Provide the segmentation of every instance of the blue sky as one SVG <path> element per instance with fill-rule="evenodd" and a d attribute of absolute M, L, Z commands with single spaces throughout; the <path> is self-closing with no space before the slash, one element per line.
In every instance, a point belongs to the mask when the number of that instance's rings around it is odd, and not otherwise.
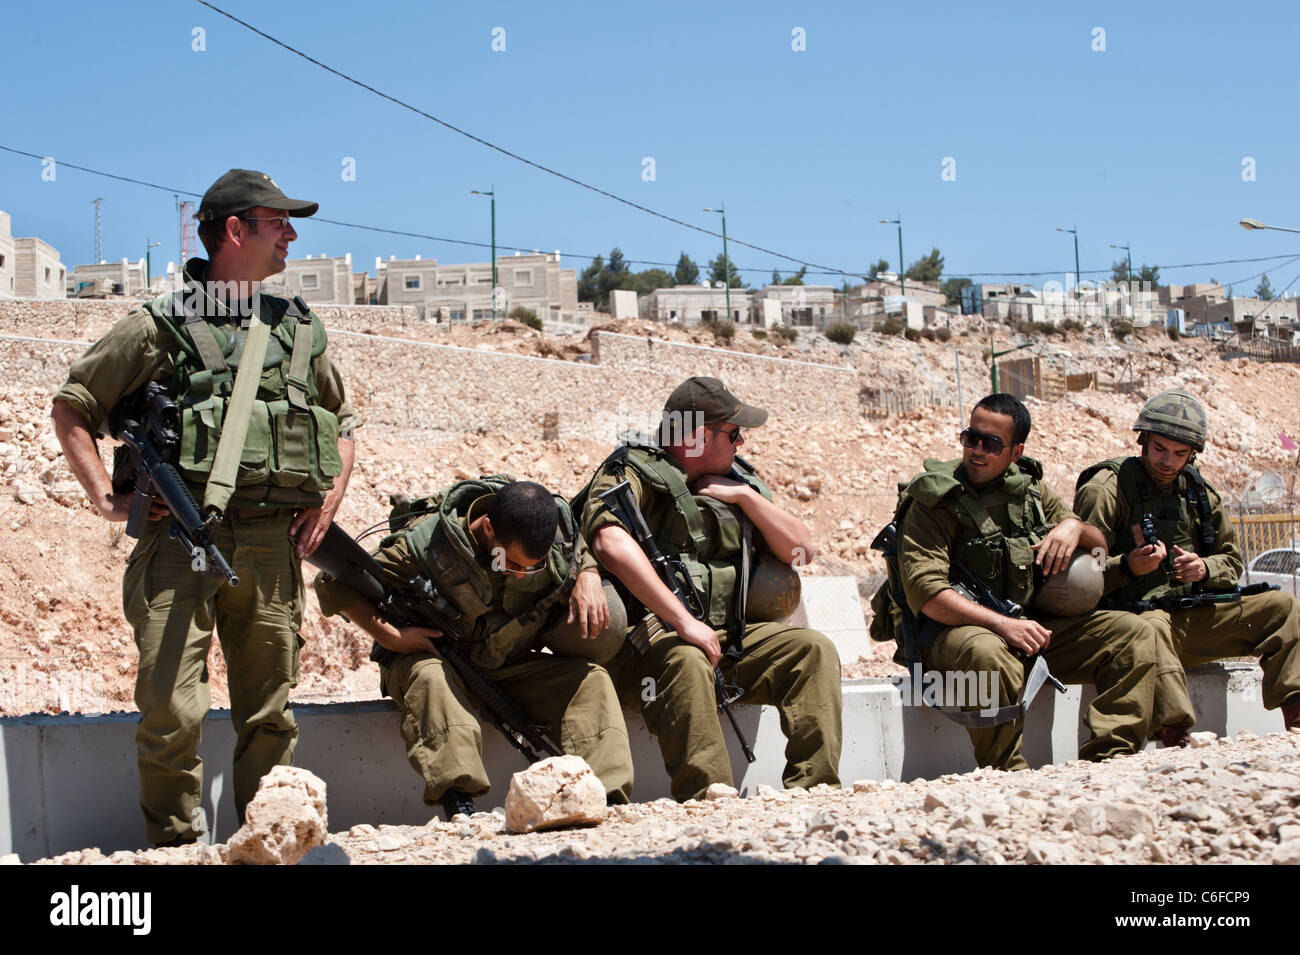
<path fill-rule="evenodd" d="M 1269 266 L 1244 264 L 1173 270 L 1172 264 L 1300 253 L 1300 237 L 1239 229 L 1241 216 L 1300 228 L 1295 3 L 935 3 L 912 5 L 745 3 L 434 3 L 380 0 L 361 5 L 214 0 L 219 6 L 325 63 L 515 153 L 675 218 L 716 230 L 717 219 L 700 208 L 726 203 L 730 236 L 811 262 L 858 272 L 880 257 L 897 261 L 897 233 L 877 221 L 902 216 L 907 261 L 939 246 L 949 275 L 1054 271 L 1033 281 L 1062 280 L 1074 267 L 1072 239 L 1054 229 L 1078 225 L 1082 269 L 1105 269 L 1122 254 L 1107 246 L 1131 241 L 1135 263 L 1159 263 L 1165 281 L 1243 281 Z M 625 206 L 510 159 L 331 75 L 191 0 L 7 6 L 0 52 L 7 77 L 0 145 L 56 159 L 55 180 L 45 181 L 41 161 L 0 150 L 0 208 L 11 213 L 15 235 L 40 235 L 71 265 L 93 260 L 94 198 L 102 195 L 104 257 L 139 259 L 148 239 L 161 242 L 154 263 L 179 257 L 173 194 L 81 173 L 66 162 L 199 193 L 231 165 L 268 171 L 290 196 L 319 200 L 324 218 L 486 243 L 488 203 L 468 191 L 496 186 L 498 243 L 561 252 L 570 268 L 618 244 L 629 259 L 672 263 L 683 250 L 702 263 L 718 253 L 720 241 Z M 290 254 L 353 255 L 354 268 L 372 267 L 376 255 L 484 262 L 487 250 L 308 222 Z M 752 284 L 795 264 L 735 245 L 731 256 Z M 1300 273 L 1298 263 L 1269 272 L 1276 290 Z M 347 159 L 355 160 L 355 181 L 342 178 Z M 1242 179 L 1246 157 L 1253 159 L 1254 181 Z"/>

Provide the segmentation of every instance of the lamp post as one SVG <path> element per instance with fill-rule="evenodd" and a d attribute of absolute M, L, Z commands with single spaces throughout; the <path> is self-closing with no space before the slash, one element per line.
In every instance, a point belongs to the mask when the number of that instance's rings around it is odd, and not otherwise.
<path fill-rule="evenodd" d="M 723 270 L 726 308 L 726 316 L 728 321 L 732 320 L 730 304 L 730 267 L 727 249 L 727 237 L 725 211 L 725 202 L 718 209 L 706 208 L 701 210 L 710 213 L 716 213 L 721 215 L 723 246 Z"/>
<path fill-rule="evenodd" d="M 1076 270 L 1075 268 L 1076 286 L 1076 299 L 1080 294 L 1080 289 L 1079 287 L 1081 283 L 1079 261 L 1078 241 L 1077 226 L 1069 229 L 1057 228 L 1056 231 L 1074 235 L 1074 247 Z"/>
<path fill-rule="evenodd" d="M 1271 230 L 1288 232 L 1293 233 L 1300 233 L 1300 229 L 1267 225 L 1255 219 L 1247 218 L 1242 218 L 1239 223 L 1241 227 L 1249 231 L 1262 230 Z"/>
<path fill-rule="evenodd" d="M 162 242 L 152 243 L 146 237 L 146 277 L 145 290 L 148 291 L 151 285 L 151 248 L 162 246 Z"/>
<path fill-rule="evenodd" d="M 1126 250 L 1127 255 L 1127 272 L 1130 283 L 1133 279 L 1132 261 L 1130 244 L 1127 242 L 1123 245 L 1109 244 L 1110 248 Z"/>
<path fill-rule="evenodd" d="M 470 194 L 479 195 L 484 195 L 490 198 L 491 230 L 492 262 L 492 288 L 491 292 L 493 321 L 497 321 L 497 297 L 498 277 L 495 235 L 495 196 L 494 186 L 487 191 L 471 190 Z"/>
<path fill-rule="evenodd" d="M 895 224 L 898 228 L 899 264 L 900 295 L 905 295 L 905 277 L 904 272 L 905 268 L 903 256 L 903 243 L 901 221 L 901 214 L 894 220 L 879 220 L 880 224 Z"/>

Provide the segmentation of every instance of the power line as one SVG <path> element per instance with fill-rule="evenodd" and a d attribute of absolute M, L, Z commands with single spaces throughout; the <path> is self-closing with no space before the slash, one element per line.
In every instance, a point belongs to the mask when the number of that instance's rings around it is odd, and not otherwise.
<path fill-rule="evenodd" d="M 629 207 L 696 232 L 716 238 L 722 238 L 721 234 L 660 212 L 529 159 L 452 124 L 328 65 L 205 0 L 196 1 L 287 51 L 344 80 L 381 98 L 431 121 L 451 131 L 526 165 Z M 729 241 L 781 259 L 821 270 L 825 273 L 849 276 L 857 274 L 810 262 L 729 236 Z"/>

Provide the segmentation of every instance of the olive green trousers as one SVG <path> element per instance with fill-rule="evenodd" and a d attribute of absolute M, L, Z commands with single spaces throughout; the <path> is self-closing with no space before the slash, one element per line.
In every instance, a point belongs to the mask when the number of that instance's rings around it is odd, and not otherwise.
<path fill-rule="evenodd" d="M 588 660 L 533 653 L 522 661 L 508 664 L 484 674 L 535 722 L 549 727 L 548 736 L 565 752 L 583 757 L 601 781 L 611 802 L 626 803 L 630 798 L 634 772 L 621 708 L 607 671 Z M 382 688 L 396 702 L 402 717 L 400 729 L 410 763 L 425 781 L 424 803 L 435 806 L 451 787 L 475 797 L 488 793 L 491 784 L 482 760 L 482 734 L 474 698 L 438 656 L 423 653 L 398 656 L 381 668 Z"/>
<path fill-rule="evenodd" d="M 1044 619 L 1039 622 L 1052 633 L 1048 646 L 1042 653 L 1053 675 L 1065 683 L 1094 683 L 1098 692 L 1084 717 L 1094 736 L 1079 748 L 1079 758 L 1096 761 L 1118 755 L 1135 753 L 1145 745 L 1151 725 L 1156 683 L 1157 646 L 1154 631 L 1136 615 L 1115 611 L 1098 611 L 1077 617 Z M 999 705 L 1012 705 L 1020 700 L 1027 670 L 1025 662 L 999 635 L 979 626 L 962 626 L 940 629 L 933 644 L 921 654 L 926 670 L 966 673 L 996 672 L 1000 691 Z M 978 766 L 1012 771 L 1030 768 L 1022 755 L 1023 719 L 983 728 L 968 728 Z"/>
<path fill-rule="evenodd" d="M 1214 604 L 1183 611 L 1149 611 L 1140 615 L 1156 633 L 1159 658 L 1153 731 L 1165 726 L 1191 726 L 1196 720 L 1186 683 L 1185 667 L 1194 667 L 1225 658 L 1242 656 L 1257 657 L 1263 672 L 1263 701 L 1266 709 L 1275 709 L 1300 692 L 1300 608 L 1294 598 L 1278 590 L 1242 598 L 1241 603 Z"/>
<path fill-rule="evenodd" d="M 298 731 L 287 696 L 297 680 L 304 588 L 298 556 L 288 534 L 291 510 L 231 508 L 215 533 L 215 542 L 239 578 L 239 585 L 231 588 L 220 574 L 194 572 L 189 554 L 169 537 L 170 519 L 151 522 L 129 558 L 123 581 L 124 614 L 132 627 L 140 658 L 134 698 L 141 715 L 136 735 L 142 804 L 149 842 L 194 840 L 202 790 L 202 763 L 197 753 L 202 725 L 210 706 L 207 661 L 214 625 L 226 660 L 232 719 L 235 735 L 233 794 L 240 823 L 262 777 L 275 765 L 290 765 Z"/>
<path fill-rule="evenodd" d="M 785 787 L 809 788 L 820 783 L 839 785 L 838 769 L 842 740 L 841 676 L 839 655 L 829 639 L 817 631 L 770 622 L 746 626 L 743 657 L 735 668 L 734 681 L 745 691 L 739 702 L 773 705 L 778 709 L 781 729 L 787 739 L 783 780 Z M 655 639 L 643 656 L 628 644 L 610 665 L 620 697 L 627 705 L 639 705 L 649 731 L 657 737 L 675 800 L 701 799 L 710 783 L 733 785 L 733 776 L 717 702 L 713 671 L 702 651 L 669 632 Z M 733 667 L 724 661 L 724 673 L 731 679 Z"/>

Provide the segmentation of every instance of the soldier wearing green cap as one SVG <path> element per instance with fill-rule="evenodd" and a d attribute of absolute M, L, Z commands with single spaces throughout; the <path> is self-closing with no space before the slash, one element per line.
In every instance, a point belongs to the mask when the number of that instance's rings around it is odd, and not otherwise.
<path fill-rule="evenodd" d="M 1108 460 L 1085 469 L 1078 478 L 1074 508 L 1081 517 L 1104 532 L 1111 555 L 1106 565 L 1104 604 L 1125 610 L 1142 601 L 1231 590 L 1241 577 L 1243 561 L 1234 530 L 1220 496 L 1194 465 L 1197 454 L 1205 449 L 1209 423 L 1202 405 L 1184 388 L 1173 388 L 1151 398 L 1142 408 L 1132 428 L 1138 433 L 1139 455 Z M 1300 727 L 1300 609 L 1292 596 L 1275 591 L 1241 597 L 1240 602 L 1210 603 L 1188 609 L 1152 609 L 1141 613 L 1157 633 L 1160 648 L 1154 728 L 1165 745 L 1184 745 L 1196 717 L 1186 687 L 1185 668 L 1228 657 L 1251 656 L 1258 658 L 1264 674 L 1263 693 L 1265 708 L 1281 708 L 1286 728 Z M 1141 527 L 1148 516 L 1158 543 L 1147 544 Z"/>
<path fill-rule="evenodd" d="M 723 662 L 724 674 L 744 691 L 741 702 L 776 705 L 787 740 L 783 780 L 787 788 L 837 784 L 842 735 L 840 660 L 833 643 L 822 633 L 780 622 L 797 605 L 798 579 L 790 565 L 812 559 L 811 539 L 804 523 L 772 502 L 770 490 L 736 450 L 746 442 L 742 430 L 762 426 L 768 413 L 741 401 L 717 378 L 695 377 L 679 385 L 666 400 L 657 441 L 629 434 L 572 502 L 584 534 L 605 571 L 615 579 L 630 624 L 636 625 L 648 609 L 669 629 L 652 640 L 643 655 L 630 642 L 608 666 L 624 703 L 639 705 L 649 730 L 658 740 L 675 799 L 702 798 L 710 783 L 733 784 L 732 772 L 718 710 L 713 669 L 727 647 L 734 650 Z M 640 545 L 600 495 L 625 480 L 661 553 L 681 561 L 699 594 L 699 608 L 689 610 L 660 579 Z M 769 581 L 769 594 L 754 594 L 741 607 L 739 579 L 753 557 L 768 569 L 753 582 Z"/>
<path fill-rule="evenodd" d="M 52 420 L 66 458 L 95 509 L 110 522 L 126 521 L 134 491 L 111 479 L 100 459 L 95 436 L 115 409 L 151 382 L 160 382 L 179 409 L 179 437 L 172 461 L 197 500 L 219 515 L 214 542 L 239 579 L 233 587 L 220 575 L 192 570 L 190 555 L 170 539 L 166 508 L 154 500 L 148 525 L 128 560 L 123 582 L 123 605 L 140 654 L 135 699 L 142 716 L 136 734 L 143 809 L 149 841 L 159 845 L 193 842 L 202 834 L 200 732 L 209 707 L 207 655 L 215 626 L 226 662 L 235 745 L 233 791 L 240 822 L 261 778 L 275 765 L 290 765 L 298 730 L 287 698 L 297 679 L 304 587 L 299 560 L 316 549 L 339 506 L 350 475 L 358 417 L 326 352 L 326 331 L 317 316 L 282 299 L 260 294 L 260 281 L 284 270 L 289 244 L 298 237 L 290 219 L 315 214 L 318 203 L 288 198 L 265 173 L 233 168 L 214 183 L 200 201 L 198 234 L 210 258 L 186 262 L 182 289 L 134 308 L 71 366 L 68 379 L 54 398 Z M 218 456 L 223 434 L 246 430 L 240 446 Z M 259 362 L 244 361 L 246 346 L 265 355 Z M 254 373 L 241 379 L 241 364 Z"/>

